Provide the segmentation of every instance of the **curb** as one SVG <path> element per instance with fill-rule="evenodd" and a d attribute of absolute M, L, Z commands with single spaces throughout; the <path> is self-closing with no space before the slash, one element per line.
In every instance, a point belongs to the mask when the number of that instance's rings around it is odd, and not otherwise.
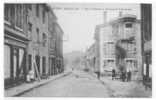
<path fill-rule="evenodd" d="M 4 97 L 17 97 L 21 95 L 34 89 L 49 83 L 52 81 L 59 79 L 68 75 L 72 73 L 70 72 L 66 72 L 68 73 L 65 73 L 59 76 L 54 77 L 56 78 L 50 79 L 42 83 L 40 83 L 29 88 L 22 91 L 9 96 L 10 95 Z"/>

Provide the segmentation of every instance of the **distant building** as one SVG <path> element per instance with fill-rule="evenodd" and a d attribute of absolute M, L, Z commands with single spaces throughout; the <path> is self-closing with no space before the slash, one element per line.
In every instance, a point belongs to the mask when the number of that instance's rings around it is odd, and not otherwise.
<path fill-rule="evenodd" d="M 109 22 L 105 23 L 101 25 L 97 25 L 95 31 L 95 38 L 97 46 L 96 67 L 99 67 L 100 72 L 103 73 L 107 70 L 111 70 L 112 68 L 117 69 L 116 49 L 116 45 L 117 45 L 124 49 L 126 53 L 126 57 L 124 59 L 125 66 L 126 70 L 130 70 L 134 72 L 141 71 L 140 69 L 142 64 L 142 62 L 141 57 L 142 59 L 141 50 L 141 36 L 140 21 L 136 19 L 136 16 L 134 15 L 130 15 L 126 14 L 128 15 L 121 15 L 117 18 L 116 19 Z"/>
<path fill-rule="evenodd" d="M 86 69 L 90 69 L 89 70 L 94 72 L 95 70 L 96 72 L 95 63 L 96 60 L 95 55 L 95 44 L 92 44 L 87 50 L 85 53 L 85 65 Z"/>
<path fill-rule="evenodd" d="M 97 52 L 97 62 L 98 62 L 100 63 L 96 65 L 98 66 L 102 66 L 104 67 L 100 67 L 101 72 L 102 71 L 106 70 L 110 70 L 115 67 L 115 38 L 113 32 L 112 34 L 112 30 L 113 30 L 111 25 L 107 24 L 109 25 L 97 25 L 96 30 L 95 36 L 96 44 L 98 45 L 97 48 L 98 49 Z"/>

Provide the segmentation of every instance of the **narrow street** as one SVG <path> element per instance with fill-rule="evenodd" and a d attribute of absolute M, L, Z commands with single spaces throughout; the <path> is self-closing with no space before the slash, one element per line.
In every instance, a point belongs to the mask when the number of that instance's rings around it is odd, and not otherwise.
<path fill-rule="evenodd" d="M 17 2 L 13 3 L 4 3 L 4 16 L 3 23 L 4 28 L 2 33 L 4 34 L 3 40 L 4 50 L 4 62 L 3 66 L 4 70 L 3 76 L 4 86 L 4 96 L 7 97 L 94 97 L 98 98 L 119 97 L 136 98 L 152 97 L 152 84 L 153 80 L 152 71 L 152 13 L 152 3 L 126 3 L 90 3 L 58 3 L 54 2 L 32 3 L 20 3 Z"/>
<path fill-rule="evenodd" d="M 112 80 L 111 77 L 106 77 L 108 76 L 103 77 L 102 76 L 100 80 L 97 79 L 95 74 L 82 71 L 78 70 L 73 70 L 72 73 L 66 76 L 56 80 L 54 80 L 42 86 L 35 88 L 20 95 L 18 96 L 25 97 L 151 97 L 151 90 L 145 90 L 144 86 L 134 81 L 128 82 L 123 82 L 119 80 Z"/>
<path fill-rule="evenodd" d="M 39 87 L 32 90 L 21 95 L 19 96 L 26 97 L 109 97 L 110 94 L 106 87 L 98 80 L 93 76 L 87 73 L 80 71 L 73 71 L 73 73 L 67 76 L 60 79 L 56 80 L 44 85 L 44 86 Z"/>

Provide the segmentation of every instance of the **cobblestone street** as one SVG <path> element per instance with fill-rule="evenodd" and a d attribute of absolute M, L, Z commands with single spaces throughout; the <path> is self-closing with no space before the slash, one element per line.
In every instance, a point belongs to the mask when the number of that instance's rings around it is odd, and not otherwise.
<path fill-rule="evenodd" d="M 69 75 L 64 77 L 57 80 L 52 81 L 49 83 L 37 88 L 35 88 L 32 90 L 21 95 L 19 96 L 26 97 L 150 97 L 150 91 L 145 91 L 143 87 L 139 87 L 137 86 L 142 86 L 134 82 L 121 82 L 117 80 L 112 81 L 111 78 L 107 77 L 104 77 L 99 80 L 93 75 L 90 74 L 82 71 L 76 71 L 78 70 L 74 71 L 70 74 Z"/>
<path fill-rule="evenodd" d="M 109 77 L 103 77 L 101 80 L 101 82 L 105 85 L 106 85 L 108 90 L 112 92 L 109 93 L 111 93 L 111 97 L 152 97 L 152 93 L 151 89 L 145 90 L 145 86 L 143 86 L 141 82 L 132 81 L 130 82 L 122 82 L 119 80 L 111 80 L 111 78 Z"/>

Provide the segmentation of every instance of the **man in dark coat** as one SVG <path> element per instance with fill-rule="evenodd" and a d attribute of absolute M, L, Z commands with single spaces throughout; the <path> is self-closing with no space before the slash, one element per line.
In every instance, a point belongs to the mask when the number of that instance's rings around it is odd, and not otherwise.
<path fill-rule="evenodd" d="M 131 81 L 131 71 L 128 71 L 127 74 L 127 81 Z"/>
<path fill-rule="evenodd" d="M 123 71 L 122 74 L 122 81 L 124 82 L 126 78 L 126 71 Z"/>
<path fill-rule="evenodd" d="M 116 75 L 115 70 L 116 69 L 112 69 L 112 80 L 116 79 L 115 78 L 115 73 Z"/>

